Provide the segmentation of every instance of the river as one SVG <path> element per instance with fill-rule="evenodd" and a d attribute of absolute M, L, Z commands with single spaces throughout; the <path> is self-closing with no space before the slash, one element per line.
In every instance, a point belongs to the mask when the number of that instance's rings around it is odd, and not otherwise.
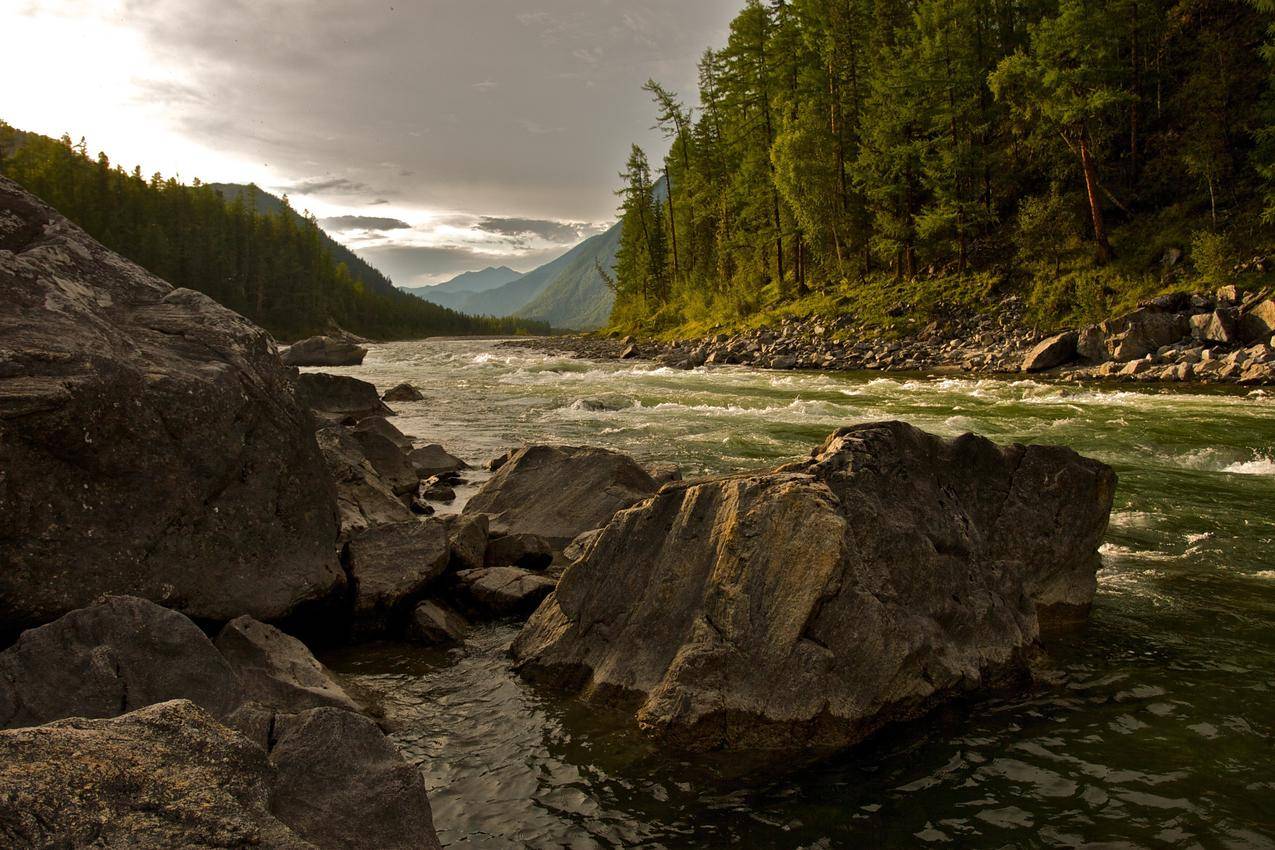
<path fill-rule="evenodd" d="M 766 372 L 734 367 L 684 372 L 644 364 L 582 361 L 479 341 L 440 340 L 375 346 L 360 369 L 337 370 L 387 387 L 409 380 L 427 396 L 422 403 L 396 405 L 398 427 L 477 464 L 526 441 L 602 445 L 651 461 L 674 461 L 690 476 L 769 466 L 805 454 L 837 425 L 895 417 L 944 435 L 974 430 L 995 440 L 1061 443 L 1113 465 L 1121 477 L 1092 619 L 1088 628 L 1051 646 L 1038 688 L 949 710 L 830 762 L 784 774 L 737 778 L 719 766 L 686 763 L 649 745 L 618 718 L 528 687 L 513 674 L 504 652 L 517 627 L 485 625 L 464 647 L 443 652 L 387 644 L 347 649 L 325 658 L 334 669 L 383 701 L 399 747 L 424 770 L 441 838 L 456 848 L 755 848 L 1074 847 L 1275 848 L 1275 392 L 1063 385 L 1031 380 Z"/>

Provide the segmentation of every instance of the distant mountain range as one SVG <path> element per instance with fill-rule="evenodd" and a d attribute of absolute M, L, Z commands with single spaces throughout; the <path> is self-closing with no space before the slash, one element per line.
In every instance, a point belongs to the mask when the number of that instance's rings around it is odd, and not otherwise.
<path fill-rule="evenodd" d="M 621 229 L 618 224 L 605 233 L 589 238 L 562 256 L 530 272 L 520 275 L 507 268 L 491 268 L 478 272 L 468 272 L 444 284 L 405 290 L 423 299 L 467 314 L 500 317 L 512 316 L 546 321 L 558 329 L 592 330 L 604 326 L 608 320 L 614 297 L 598 270 L 599 265 L 609 273 L 614 269 Z"/>

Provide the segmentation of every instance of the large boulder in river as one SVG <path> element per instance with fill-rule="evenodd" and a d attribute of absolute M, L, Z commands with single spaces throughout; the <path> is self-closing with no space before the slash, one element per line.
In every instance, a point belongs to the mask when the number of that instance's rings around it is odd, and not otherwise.
<path fill-rule="evenodd" d="M 617 515 L 564 573 L 554 594 L 538 609 L 512 648 L 522 672 L 591 697 L 637 706 L 636 719 L 642 728 L 688 749 L 829 750 L 852 745 L 892 722 L 914 719 L 946 700 L 1021 676 L 1042 627 L 1083 616 L 1091 600 L 1116 480 L 1110 468 L 1060 447 L 999 446 L 970 434 L 947 441 L 896 421 L 840 429 L 810 459 L 774 471 L 666 486 L 652 499 Z"/>
<path fill-rule="evenodd" d="M 625 455 L 599 448 L 532 445 L 518 451 L 502 465 L 467 504 L 463 512 L 488 514 L 493 534 L 531 533 L 544 537 L 559 551 L 583 532 L 603 526 L 618 511 L 629 507 L 654 494 L 660 487 L 644 468 Z"/>
<path fill-rule="evenodd" d="M 318 850 L 270 812 L 270 795 L 275 773 L 264 750 L 218 723 L 191 701 L 168 701 L 113 719 L 69 719 L 43 726 L 0 732 L 0 842 L 11 848 L 133 848 L 137 850 L 166 850 L 176 847 L 235 850 L 248 847 L 267 847 L 282 850 Z"/>
<path fill-rule="evenodd" d="M 107 717 L 173 699 L 190 699 L 220 720 L 226 720 L 244 699 L 237 675 L 207 636 L 187 617 L 136 597 L 112 597 L 98 604 L 68 613 L 52 623 L 23 632 L 15 644 L 0 654 L 0 727 L 32 726 L 72 716 L 95 718 Z"/>
<path fill-rule="evenodd" d="M 339 425 L 331 425 L 319 430 L 315 436 L 332 480 L 336 487 L 336 498 L 339 514 L 339 535 L 342 540 L 365 529 L 382 524 L 409 521 L 412 517 L 411 512 L 398 497 L 391 486 L 382 479 L 351 430 Z"/>
<path fill-rule="evenodd" d="M 355 712 L 362 710 L 300 641 L 267 624 L 245 617 L 239 617 L 225 625 L 216 638 L 215 646 L 235 671 L 242 685 L 244 698 L 281 713 L 293 713 L 320 707 L 334 707 Z"/>
<path fill-rule="evenodd" d="M 447 526 L 443 521 L 434 519 L 412 519 L 405 522 L 380 526 L 366 530 L 352 537 L 348 544 L 346 562 L 354 587 L 354 616 L 356 629 L 363 634 L 383 632 L 394 620 L 406 617 L 411 604 L 419 600 L 427 588 L 446 571 L 450 560 L 450 550 Z"/>
<path fill-rule="evenodd" d="M 0 530 L 0 639 L 115 593 L 147 597 L 206 620 L 225 621 L 242 614 L 276 621 L 339 592 L 344 582 L 332 546 L 338 532 L 333 491 L 314 440 L 312 417 L 295 399 L 292 380 L 267 333 L 198 292 L 175 288 L 108 250 L 16 184 L 0 177 Z"/>
<path fill-rule="evenodd" d="M 441 847 L 435 832 L 423 777 L 417 768 L 407 763 L 369 718 L 327 707 L 277 718 L 269 758 L 277 773 L 271 795 L 271 811 L 316 847 L 349 850 L 437 850 Z"/>
<path fill-rule="evenodd" d="M 372 416 L 393 416 L 393 411 L 381 401 L 374 385 L 351 377 L 318 372 L 298 374 L 296 379 L 298 399 L 321 419 L 338 422 L 353 422 Z"/>
<path fill-rule="evenodd" d="M 456 472 L 467 468 L 467 464 L 462 460 L 448 453 L 442 446 L 435 444 L 430 444 L 412 450 L 409 454 L 409 460 L 418 476 L 424 479 Z"/>
<path fill-rule="evenodd" d="M 280 358 L 284 365 L 294 367 L 337 367 L 361 365 L 369 350 L 351 341 L 332 337 L 318 336 L 299 341 L 280 353 Z"/>

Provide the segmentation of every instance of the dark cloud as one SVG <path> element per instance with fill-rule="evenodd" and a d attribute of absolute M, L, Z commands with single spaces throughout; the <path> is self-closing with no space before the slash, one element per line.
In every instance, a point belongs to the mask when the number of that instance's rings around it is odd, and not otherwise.
<path fill-rule="evenodd" d="M 180 84 L 157 83 L 147 95 L 180 132 L 232 157 L 269 166 L 283 175 L 326 175 L 292 182 L 291 192 L 361 200 L 385 198 L 399 206 L 565 220 L 598 220 L 612 214 L 615 176 L 635 140 L 656 150 L 667 145 L 652 128 L 652 108 L 641 86 L 650 76 L 687 95 L 694 93 L 697 60 L 705 47 L 722 41 L 741 0 L 539 0 L 530 8 L 503 0 L 434 0 L 370 6 L 362 0 L 122 0 L 120 15 L 156 57 L 154 80 L 180 79 Z"/>
<path fill-rule="evenodd" d="M 561 244 L 573 243 L 579 240 L 585 225 L 576 223 L 534 219 L 485 217 L 474 225 L 478 230 L 515 237 L 537 236 L 546 241 Z"/>
<path fill-rule="evenodd" d="M 353 215 L 344 215 L 325 218 L 321 220 L 320 225 L 326 229 L 339 230 L 354 230 L 358 229 L 387 231 L 388 230 L 409 229 L 411 225 L 401 220 L 393 218 Z"/>
<path fill-rule="evenodd" d="M 555 249 L 524 253 L 481 252 L 471 247 L 458 245 L 426 247 L 391 244 L 385 244 L 356 249 L 356 253 L 386 274 L 399 286 L 412 286 L 438 282 L 462 272 L 476 270 L 492 266 L 507 265 L 519 271 L 528 271 L 562 254 L 567 249 L 560 247 Z"/>

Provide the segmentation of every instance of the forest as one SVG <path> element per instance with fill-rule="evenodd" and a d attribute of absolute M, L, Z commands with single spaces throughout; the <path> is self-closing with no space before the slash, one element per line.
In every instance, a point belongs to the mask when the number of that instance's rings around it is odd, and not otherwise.
<path fill-rule="evenodd" d="M 112 163 L 104 152 L 92 159 L 84 141 L 74 144 L 68 135 L 58 140 L 20 131 L 0 121 L 0 172 L 36 194 L 108 247 L 176 286 L 198 290 L 261 325 L 283 342 L 331 330 L 332 326 L 380 340 L 441 335 L 547 333 L 548 324 L 516 319 L 467 316 L 392 289 L 387 280 L 365 264 L 356 269 L 335 260 L 314 218 L 297 214 L 286 204 L 276 212 L 262 211 L 256 200 L 240 192 L 228 201 L 217 189 L 196 180 L 190 185 L 156 174 L 147 180 L 138 167 L 130 172 Z"/>
<path fill-rule="evenodd" d="M 896 324 L 960 311 L 994 309 L 1004 297 L 1019 295 L 1037 325 L 1099 319 L 1159 291 L 1234 283 L 1265 284 L 1275 222 L 1275 103 L 1271 0 L 751 0 L 733 21 L 726 46 L 702 54 L 697 107 L 651 80 L 656 123 L 670 143 L 666 158 L 653 162 L 635 145 L 621 176 L 622 243 L 614 278 L 613 327 L 673 334 L 766 320 L 775 314 L 850 313 L 867 323 Z"/>

